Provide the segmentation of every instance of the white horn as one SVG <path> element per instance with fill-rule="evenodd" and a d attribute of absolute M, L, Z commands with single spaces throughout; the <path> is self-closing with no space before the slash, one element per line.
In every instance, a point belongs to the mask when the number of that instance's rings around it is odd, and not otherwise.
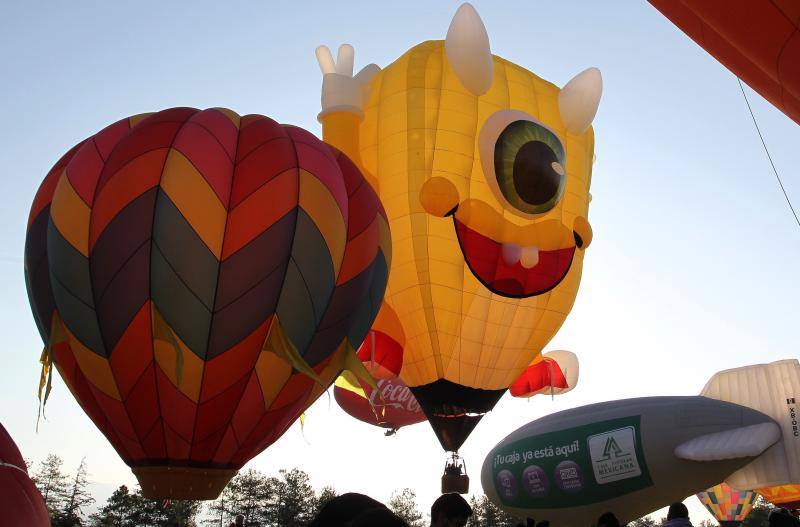
<path fill-rule="evenodd" d="M 478 96 L 487 92 L 491 86 L 493 78 L 493 65 L 488 36 L 486 29 L 479 15 L 472 5 L 468 3 L 464 3 L 458 8 L 449 27 L 445 43 L 445 49 L 448 60 L 456 75 L 463 85 L 473 94 Z"/>
<path fill-rule="evenodd" d="M 602 77 L 599 69 L 593 67 L 585 70 L 577 75 L 564 86 L 558 96 L 559 108 L 563 123 L 568 131 L 575 134 L 581 134 L 590 126 L 596 114 L 602 93 Z"/>

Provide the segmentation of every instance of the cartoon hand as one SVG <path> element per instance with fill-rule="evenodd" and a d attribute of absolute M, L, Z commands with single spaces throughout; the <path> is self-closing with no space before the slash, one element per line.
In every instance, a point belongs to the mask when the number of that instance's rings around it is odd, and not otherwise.
<path fill-rule="evenodd" d="M 369 95 L 369 84 L 373 77 L 380 71 L 380 67 L 374 64 L 367 65 L 357 74 L 353 77 L 354 57 L 354 48 L 348 44 L 344 44 L 339 47 L 337 60 L 335 64 L 328 46 L 323 45 L 316 48 L 316 56 L 323 75 L 322 96 L 321 95 L 322 111 L 318 117 L 319 121 L 327 114 L 335 112 L 347 112 L 354 113 L 363 118 L 363 108 Z"/>

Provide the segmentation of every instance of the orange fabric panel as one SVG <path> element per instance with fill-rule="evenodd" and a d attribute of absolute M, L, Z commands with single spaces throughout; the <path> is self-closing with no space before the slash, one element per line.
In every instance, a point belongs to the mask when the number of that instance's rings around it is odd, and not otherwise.
<path fill-rule="evenodd" d="M 229 213 L 227 229 L 222 254 L 223 261 L 237 251 L 297 206 L 299 189 L 297 169 L 289 169 L 275 177 L 251 194 Z"/>

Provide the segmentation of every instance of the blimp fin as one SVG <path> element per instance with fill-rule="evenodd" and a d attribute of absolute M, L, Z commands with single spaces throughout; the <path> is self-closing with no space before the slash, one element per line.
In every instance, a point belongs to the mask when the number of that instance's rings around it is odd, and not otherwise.
<path fill-rule="evenodd" d="M 685 442 L 676 447 L 675 455 L 680 458 L 693 461 L 715 461 L 751 457 L 755 457 L 761 454 L 781 438 L 781 431 L 778 425 L 773 422 L 767 422 L 701 436 Z"/>

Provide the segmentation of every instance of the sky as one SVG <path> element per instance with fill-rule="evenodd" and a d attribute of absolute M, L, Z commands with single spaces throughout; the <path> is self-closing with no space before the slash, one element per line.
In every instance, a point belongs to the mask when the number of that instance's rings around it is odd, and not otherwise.
<path fill-rule="evenodd" d="M 476 429 L 462 450 L 476 492 L 483 458 L 496 443 L 523 424 L 549 413 L 594 402 L 640 396 L 698 394 L 712 373 L 732 367 L 797 357 L 800 236 L 757 135 L 735 77 L 644 1 L 606 2 L 474 1 L 489 33 L 493 52 L 561 86 L 583 69 L 594 65 L 603 72 L 604 94 L 595 122 L 596 152 L 589 217 L 595 237 L 586 254 L 582 284 L 572 314 L 545 350 L 568 349 L 580 356 L 581 378 L 577 388 L 565 396 L 518 400 L 506 395 Z M 321 76 L 313 52 L 317 45 L 353 44 L 358 69 L 370 61 L 385 66 L 422 40 L 443 39 L 459 1 L 401 1 L 392 6 L 377 2 L 291 2 L 141 1 L 137 2 L 9 0 L 0 3 L 0 187 L 5 204 L 0 209 L 0 327 L 5 338 L 0 369 L 0 420 L 31 461 L 56 452 L 72 471 L 85 456 L 100 503 L 119 485 L 135 483 L 131 472 L 89 420 L 56 375 L 46 415 L 36 432 L 38 359 L 42 346 L 26 297 L 22 259 L 27 215 L 36 189 L 52 164 L 72 145 L 124 116 L 176 106 L 228 107 L 241 114 L 260 113 L 317 133 Z M 308 411 L 304 430 L 296 424 L 276 443 L 245 466 L 269 472 L 297 466 L 310 473 L 315 487 L 331 484 L 339 491 L 361 491 L 385 502 L 396 488 L 412 487 L 424 509 L 436 498 L 445 457 L 428 425 L 403 428 L 394 438 L 349 417 L 325 394 Z M 788 194 L 800 206 L 800 127 L 750 89 L 745 89 Z M 709 518 L 693 497 L 688 503 L 696 520 Z"/>

